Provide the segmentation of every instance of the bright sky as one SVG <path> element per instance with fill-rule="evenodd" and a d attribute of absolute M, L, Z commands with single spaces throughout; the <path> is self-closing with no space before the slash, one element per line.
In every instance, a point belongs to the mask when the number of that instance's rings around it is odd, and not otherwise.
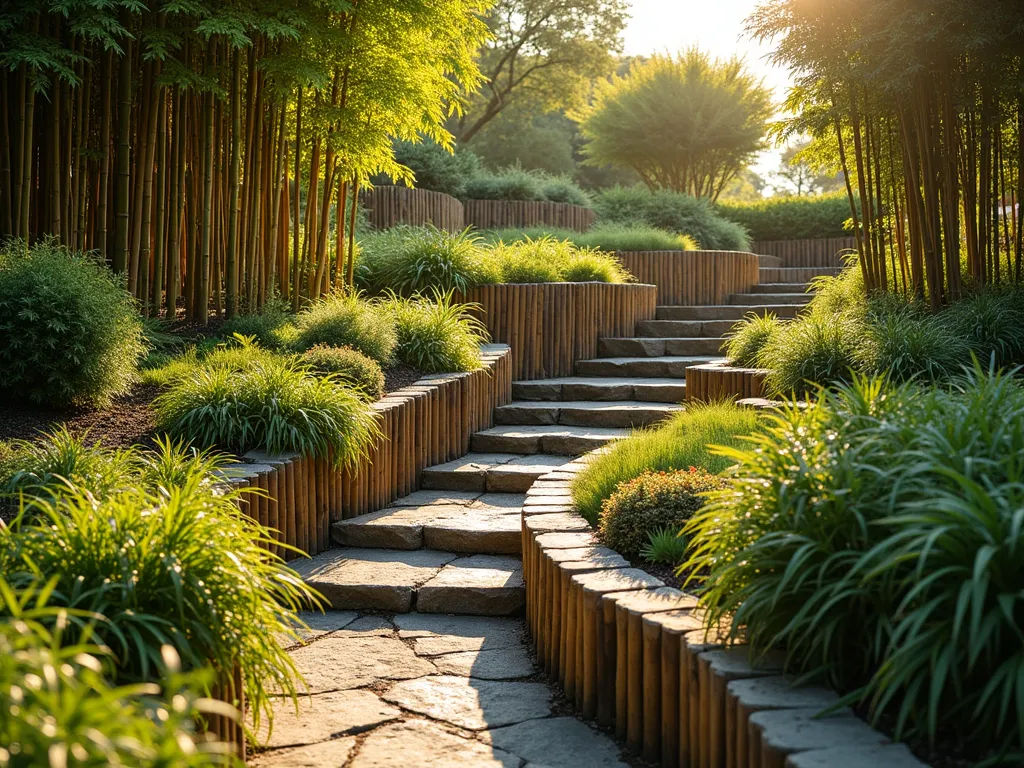
<path fill-rule="evenodd" d="M 631 0 L 632 14 L 624 35 L 626 55 L 639 55 L 660 52 L 674 53 L 694 45 L 716 57 L 742 56 L 752 71 L 764 78 L 766 83 L 775 90 L 777 100 L 782 101 L 789 79 L 786 70 L 771 66 L 765 58 L 771 47 L 758 44 L 747 36 L 744 27 L 745 20 L 756 7 L 758 0 Z M 777 167 L 779 152 L 773 151 L 764 154 L 754 165 L 754 170 L 763 175 Z"/>

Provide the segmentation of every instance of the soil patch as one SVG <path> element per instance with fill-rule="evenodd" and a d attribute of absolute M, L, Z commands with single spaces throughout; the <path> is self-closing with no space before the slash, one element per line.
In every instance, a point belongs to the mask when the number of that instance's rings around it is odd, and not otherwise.
<path fill-rule="evenodd" d="M 422 373 L 411 366 L 402 363 L 398 363 L 383 370 L 385 378 L 385 393 L 391 393 L 413 384 L 422 377 Z"/>

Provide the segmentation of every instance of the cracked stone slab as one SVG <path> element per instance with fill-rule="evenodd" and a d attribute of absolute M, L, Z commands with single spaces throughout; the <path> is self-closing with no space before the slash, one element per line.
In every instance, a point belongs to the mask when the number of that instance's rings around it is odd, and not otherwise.
<path fill-rule="evenodd" d="M 493 729 L 483 734 L 482 738 L 495 746 L 524 758 L 533 766 L 547 765 L 562 768 L 626 768 L 627 764 L 619 759 L 620 750 L 610 738 L 573 717 L 557 717 L 548 719 L 526 721 L 512 726 Z"/>
<path fill-rule="evenodd" d="M 488 681 L 448 675 L 427 677 L 397 683 L 383 696 L 386 700 L 407 710 L 469 730 L 475 731 L 515 724 L 528 720 L 547 717 L 550 713 L 550 691 L 546 685 L 539 683 Z"/>
<path fill-rule="evenodd" d="M 296 626 L 294 630 L 297 637 L 292 637 L 280 632 L 279 641 L 286 648 L 308 642 L 314 639 L 341 629 L 355 621 L 360 615 L 354 611 L 335 611 L 329 610 L 323 613 L 314 611 L 300 612 L 297 617 L 306 627 Z"/>
<path fill-rule="evenodd" d="M 520 521 L 518 515 L 510 514 L 477 513 L 470 508 L 470 512 L 457 518 L 440 520 L 428 524 L 423 527 L 423 544 L 432 549 L 463 553 L 514 554 L 520 553 L 522 544 Z"/>
<path fill-rule="evenodd" d="M 419 507 L 433 505 L 467 505 L 479 497 L 481 493 L 472 491 L 422 490 L 414 492 L 391 503 L 389 507 Z"/>
<path fill-rule="evenodd" d="M 399 709 L 382 701 L 373 693 L 360 690 L 345 690 L 311 696 L 303 695 L 298 698 L 298 711 L 290 698 L 277 698 L 273 700 L 274 719 L 272 727 L 263 718 L 257 733 L 257 744 L 274 748 L 301 746 L 359 734 L 385 723 L 398 719 L 402 713 Z"/>
<path fill-rule="evenodd" d="M 319 641 L 299 648 L 291 652 L 292 658 L 306 682 L 309 693 L 318 694 L 361 687 L 379 680 L 403 680 L 431 674 L 436 670 L 429 661 L 416 656 L 414 651 L 397 638 L 373 636 L 339 637 L 329 636 Z"/>
<path fill-rule="evenodd" d="M 441 674 L 454 675 L 490 680 L 509 680 L 528 677 L 535 673 L 536 669 L 523 644 L 499 649 L 457 652 L 431 657 L 431 661 Z"/>
<path fill-rule="evenodd" d="M 521 646 L 524 638 L 524 626 L 520 620 L 511 618 L 410 613 L 396 616 L 395 621 L 399 629 L 399 638 L 412 639 L 416 653 L 425 656 L 433 656 L 456 652 L 490 650 Z"/>
<path fill-rule="evenodd" d="M 515 514 L 521 511 L 524 501 L 524 495 L 520 493 L 488 492 L 478 498 L 469 505 L 469 510 L 487 512 L 498 514 Z"/>
<path fill-rule="evenodd" d="M 517 558 L 488 555 L 478 555 L 458 560 L 446 566 L 432 579 L 418 588 L 416 606 L 418 611 L 429 613 L 457 613 L 490 616 L 503 616 L 516 614 L 523 609 L 525 602 L 525 591 L 521 563 Z"/>
<path fill-rule="evenodd" d="M 299 747 L 266 752 L 251 758 L 248 762 L 249 768 L 342 768 L 353 752 L 356 744 L 356 737 L 346 737 Z"/>
<path fill-rule="evenodd" d="M 377 729 L 366 738 L 357 755 L 351 762 L 351 768 L 408 768 L 413 765 L 419 768 L 518 768 L 520 759 L 499 749 L 453 733 L 437 724 L 423 721 L 409 721 L 390 725 Z"/>
<path fill-rule="evenodd" d="M 400 551 L 396 550 L 350 548 L 342 550 L 330 550 L 307 561 L 299 561 L 293 566 L 309 584 L 320 591 L 335 609 L 376 609 L 394 612 L 407 612 L 411 609 L 414 590 L 420 585 L 430 580 L 448 563 L 455 559 L 456 554 L 429 550 Z"/>

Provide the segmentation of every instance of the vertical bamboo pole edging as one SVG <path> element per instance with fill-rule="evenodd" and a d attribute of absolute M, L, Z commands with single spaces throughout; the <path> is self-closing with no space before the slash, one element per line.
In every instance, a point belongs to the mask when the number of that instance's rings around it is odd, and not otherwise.
<path fill-rule="evenodd" d="M 640 280 L 657 286 L 657 304 L 662 305 L 715 305 L 727 303 L 730 294 L 747 292 L 759 283 L 759 258 L 753 253 L 734 251 L 618 251 L 615 255 L 625 268 Z"/>

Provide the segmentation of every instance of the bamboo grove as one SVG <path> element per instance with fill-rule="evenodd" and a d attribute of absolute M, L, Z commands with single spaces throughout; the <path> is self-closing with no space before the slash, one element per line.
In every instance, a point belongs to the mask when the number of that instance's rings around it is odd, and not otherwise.
<path fill-rule="evenodd" d="M 0 234 L 31 241 L 50 236 L 75 249 L 95 252 L 124 277 L 146 316 L 183 310 L 188 319 L 204 324 L 212 311 L 228 315 L 258 309 L 273 294 L 295 305 L 352 283 L 354 234 L 360 187 L 379 172 L 401 180 L 409 172 L 394 161 L 392 138 L 452 141 L 443 126 L 464 92 L 479 84 L 474 54 L 486 34 L 481 0 L 16 0 L 0 8 Z"/>
<path fill-rule="evenodd" d="M 781 123 L 779 134 L 809 133 L 816 137 L 815 150 L 845 174 L 863 276 L 868 290 L 895 290 L 927 297 L 933 309 L 957 298 L 966 288 L 1023 279 L 1021 203 L 1024 195 L 1024 5 L 1020 0 L 861 0 L 767 0 L 750 20 L 754 34 L 777 43 L 775 61 L 788 65 L 797 77 L 787 104 L 796 117 Z"/>

